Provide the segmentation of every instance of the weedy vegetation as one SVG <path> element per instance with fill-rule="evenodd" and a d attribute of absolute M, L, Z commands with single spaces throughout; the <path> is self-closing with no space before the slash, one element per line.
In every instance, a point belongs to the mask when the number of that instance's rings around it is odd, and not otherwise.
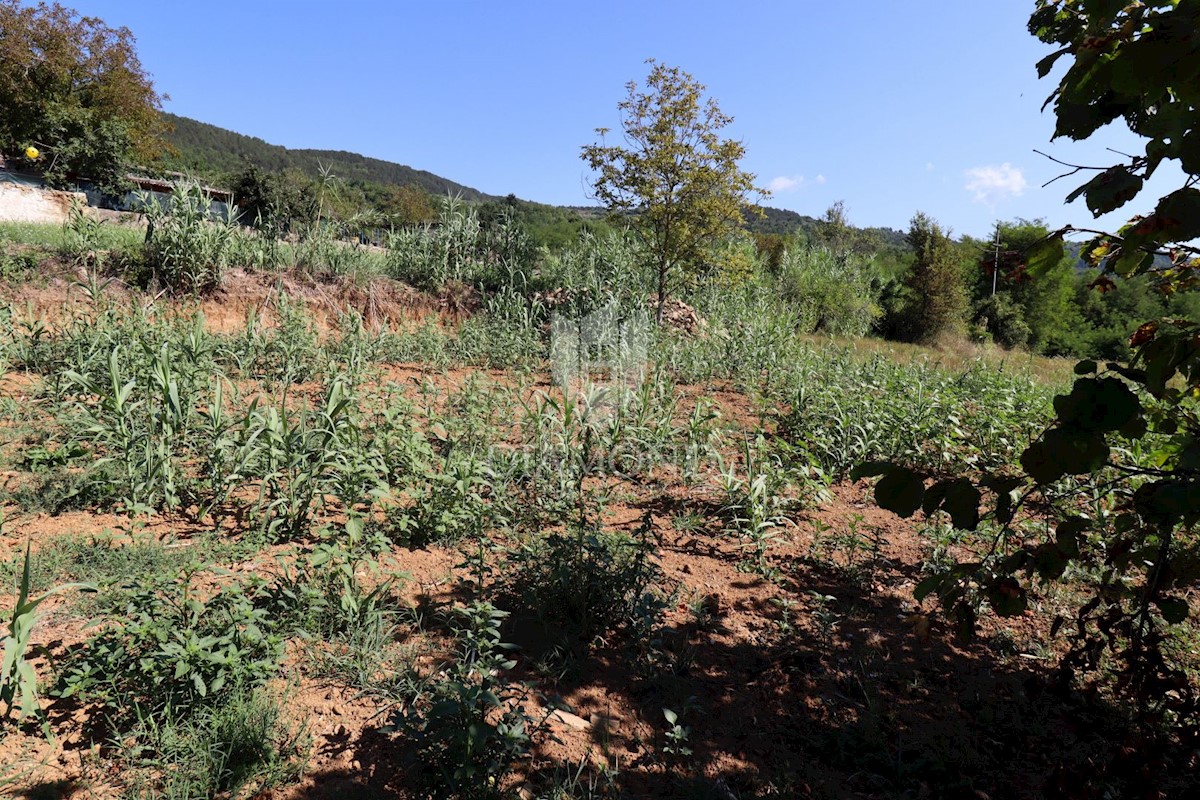
<path fill-rule="evenodd" d="M 0 539 L 6 632 L 0 671 L 0 761 L 93 746 L 71 780 L 123 797 L 319 796 L 326 778 L 345 791 L 418 798 L 1129 796 L 1151 789 L 1165 796 L 1195 782 L 1199 667 L 1195 320 L 1162 320 L 1134 333 L 1135 363 L 1101 357 L 1071 366 L 964 338 L 1053 341 L 1043 322 L 1015 320 L 1016 299 L 989 302 L 991 318 L 947 320 L 940 347 L 884 341 L 951 307 L 914 292 L 954 248 L 926 217 L 914 221 L 915 263 L 860 238 L 833 207 L 811 236 L 754 238 L 726 220 L 736 196 L 690 210 L 704 236 L 655 244 L 670 208 L 585 231 L 554 248 L 533 240 L 516 203 L 474 205 L 450 196 L 420 225 L 338 211 L 343 184 L 324 168 L 304 222 L 263 201 L 253 226 L 234 209 L 218 215 L 200 182 L 183 182 L 169 199 L 144 197 L 140 225 L 102 223 L 75 208 L 65 226 L 0 226 Z M 1089 245 L 1113 285 L 1136 272 L 1181 294 L 1194 288 L 1194 229 L 1196 188 L 1190 184 L 1161 203 L 1148 222 Z M 1080 45 L 1079 4 L 1041 2 L 1040 33 L 1069 47 L 1117 47 L 1089 76 L 1121 95 L 1122 34 Z M 1092 208 L 1113 206 L 1148 163 L 1138 160 L 1082 188 Z M 630 152 L 598 145 L 587 149 L 618 208 L 637 204 L 615 168 Z M 741 145 L 712 138 L 724 119 L 714 106 L 705 136 L 739 195 L 754 179 L 735 168 Z M 700 108 L 691 76 L 656 64 L 651 86 L 684 88 L 682 113 Z M 1138 3 L 1112 13 L 1151 27 L 1188 4 Z M 0 785 L 40 797 L 49 771 L 0 771 Z M 1063 260 L 1056 233 L 1028 247 L 1030 270 Z M 640 131 L 653 109 L 631 88 Z M 1145 256 L 1170 244 L 1168 272 Z"/>

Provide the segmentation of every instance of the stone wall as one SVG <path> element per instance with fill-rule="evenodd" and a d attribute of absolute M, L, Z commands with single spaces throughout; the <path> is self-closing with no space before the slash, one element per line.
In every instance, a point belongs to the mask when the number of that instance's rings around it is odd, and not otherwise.
<path fill-rule="evenodd" d="M 72 202 L 77 201 L 86 207 L 87 199 L 83 193 L 52 190 L 6 181 L 0 181 L 0 221 L 62 224 L 67 220 Z"/>

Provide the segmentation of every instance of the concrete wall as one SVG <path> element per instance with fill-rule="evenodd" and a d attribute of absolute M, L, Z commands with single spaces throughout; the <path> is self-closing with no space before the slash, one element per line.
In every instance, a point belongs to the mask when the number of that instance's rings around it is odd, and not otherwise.
<path fill-rule="evenodd" d="M 62 224 L 67 221 L 72 202 L 76 201 L 86 206 L 88 201 L 83 193 L 51 190 L 8 181 L 0 181 L 0 221 L 5 221 Z"/>

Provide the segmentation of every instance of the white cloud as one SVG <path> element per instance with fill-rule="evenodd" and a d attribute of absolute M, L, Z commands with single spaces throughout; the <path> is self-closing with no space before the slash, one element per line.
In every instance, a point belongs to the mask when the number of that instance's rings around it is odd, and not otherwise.
<path fill-rule="evenodd" d="M 934 171 L 935 167 L 935 165 L 931 162 L 927 162 L 925 166 L 926 172 L 930 172 Z"/>
<path fill-rule="evenodd" d="M 822 174 L 818 174 L 815 180 L 817 184 L 822 185 L 826 183 L 826 177 Z"/>
<path fill-rule="evenodd" d="M 784 193 L 796 190 L 803 186 L 806 180 L 803 175 L 797 175 L 795 176 L 781 176 L 773 178 L 768 184 L 767 188 L 773 193 Z"/>
<path fill-rule="evenodd" d="M 966 170 L 964 174 L 968 179 L 964 187 L 974 195 L 973 200 L 993 207 L 997 202 L 1022 195 L 1028 184 L 1021 170 L 1007 162 L 998 166 L 991 165 L 976 167 Z"/>

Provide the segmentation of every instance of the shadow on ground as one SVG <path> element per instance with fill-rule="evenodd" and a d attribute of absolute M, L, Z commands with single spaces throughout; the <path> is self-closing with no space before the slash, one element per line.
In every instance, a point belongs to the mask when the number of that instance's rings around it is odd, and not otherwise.
<path fill-rule="evenodd" d="M 794 631 L 785 632 L 771 625 L 780 612 L 766 603 L 749 611 L 766 623 L 761 631 L 740 640 L 726 634 L 719 617 L 703 630 L 683 625 L 666 631 L 671 647 L 689 649 L 672 667 L 647 676 L 630 656 L 629 643 L 616 643 L 593 653 L 574 675 L 551 689 L 565 695 L 582 686 L 620 699 L 620 714 L 646 724 L 622 725 L 604 743 L 608 759 L 622 766 L 615 782 L 620 794 L 548 794 L 536 789 L 528 797 L 730 798 L 785 797 L 860 798 L 1132 798 L 1183 797 L 1194 785 L 1195 756 L 1138 736 L 1121 713 L 1099 699 L 1057 689 L 1045 663 L 996 654 L 986 641 L 960 645 L 939 629 L 926 639 L 915 633 L 896 597 L 863 589 L 840 573 L 800 564 L 787 578 L 796 590 L 827 598 L 798 616 Z M 371 728 L 347 744 L 357 765 L 317 775 L 303 797 L 338 799 L 411 796 L 403 743 Z M 664 756 L 664 707 L 681 712 L 692 755 Z"/>

